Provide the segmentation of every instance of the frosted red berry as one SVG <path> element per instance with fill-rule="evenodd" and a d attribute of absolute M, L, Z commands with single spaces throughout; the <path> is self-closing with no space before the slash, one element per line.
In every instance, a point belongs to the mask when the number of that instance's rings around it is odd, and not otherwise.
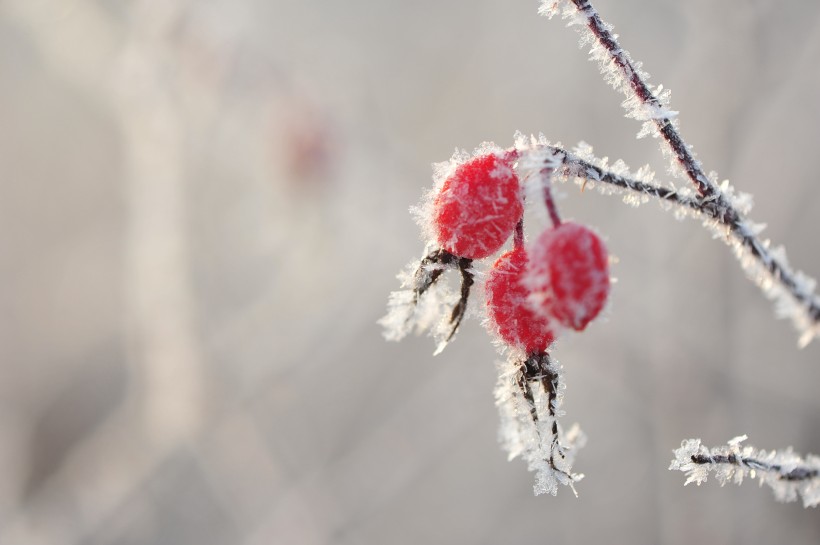
<path fill-rule="evenodd" d="M 550 326 L 549 318 L 533 311 L 528 302 L 529 290 L 525 285 L 524 278 L 527 271 L 527 252 L 522 248 L 516 248 L 500 256 L 489 272 L 485 285 L 488 316 L 498 335 L 508 344 L 522 349 L 529 353 L 536 352 L 544 352 L 554 340 L 554 334 Z"/>
<path fill-rule="evenodd" d="M 526 282 L 534 294 L 528 299 L 538 313 L 552 318 L 564 326 L 580 331 L 599 314 L 605 305 L 610 289 L 607 250 L 601 238 L 589 228 L 573 222 L 566 222 L 544 232 L 530 250 L 530 263 Z"/>
<path fill-rule="evenodd" d="M 509 237 L 523 213 L 523 206 L 518 178 L 509 159 L 493 154 L 488 154 L 474 158 L 458 166 L 444 182 L 433 203 L 432 223 L 437 241 L 441 247 L 455 255 L 472 259 L 484 258 L 496 252 Z"/>

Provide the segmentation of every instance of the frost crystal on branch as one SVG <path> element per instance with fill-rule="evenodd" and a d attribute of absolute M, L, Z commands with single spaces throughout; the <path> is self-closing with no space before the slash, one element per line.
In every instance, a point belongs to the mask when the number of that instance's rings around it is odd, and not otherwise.
<path fill-rule="evenodd" d="M 753 447 L 740 444 L 748 438 L 740 436 L 729 441 L 727 445 L 710 449 L 701 444 L 700 439 L 690 439 L 683 441 L 681 447 L 674 451 L 675 456 L 669 469 L 683 471 L 687 476 L 686 484 L 694 483 L 698 485 L 706 481 L 710 472 L 714 472 L 715 476 L 722 486 L 730 481 L 740 485 L 746 476 L 752 479 L 759 478 L 760 485 L 765 484 L 772 488 L 777 500 L 783 502 L 792 502 L 801 497 L 804 507 L 814 507 L 820 504 L 820 457 L 810 454 L 804 459 L 793 452 L 790 448 L 783 452 L 758 450 Z"/>

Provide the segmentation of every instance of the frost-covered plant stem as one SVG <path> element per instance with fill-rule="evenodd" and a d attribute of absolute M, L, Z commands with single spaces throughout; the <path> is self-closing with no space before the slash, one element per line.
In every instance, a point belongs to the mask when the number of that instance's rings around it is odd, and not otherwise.
<path fill-rule="evenodd" d="M 740 445 L 747 437 L 740 436 L 729 441 L 727 445 L 710 449 L 701 444 L 700 439 L 690 439 L 683 442 L 681 447 L 675 451 L 675 456 L 669 468 L 673 470 L 679 470 L 687 474 L 686 485 L 693 482 L 699 485 L 707 480 L 708 472 L 714 472 L 719 482 L 723 485 L 730 481 L 740 484 L 746 475 L 753 479 L 759 477 L 761 484 L 766 484 L 772 488 L 779 501 L 796 501 L 799 495 L 802 499 L 805 507 L 813 507 L 820 504 L 820 456 L 808 455 L 805 459 L 788 450 L 782 453 L 761 451 L 749 446 Z"/>
<path fill-rule="evenodd" d="M 633 63 L 628 54 L 619 44 L 609 25 L 604 23 L 595 9 L 588 0 L 571 0 L 577 10 L 585 16 L 587 27 L 600 45 L 608 54 L 612 64 L 621 72 L 621 76 L 628 84 L 628 88 L 622 88 L 628 100 L 632 99 L 631 92 L 638 100 L 681 166 L 702 197 L 707 198 L 711 197 L 722 198 L 720 190 L 708 178 L 680 135 L 673 121 L 676 112 L 669 111 L 654 94 L 646 83 L 638 66 Z"/>
<path fill-rule="evenodd" d="M 543 189 L 545 205 L 553 227 L 557 227 L 561 224 L 561 220 L 551 189 L 551 181 L 548 181 L 544 185 Z M 545 169 L 545 174 L 551 180 L 552 168 Z"/>

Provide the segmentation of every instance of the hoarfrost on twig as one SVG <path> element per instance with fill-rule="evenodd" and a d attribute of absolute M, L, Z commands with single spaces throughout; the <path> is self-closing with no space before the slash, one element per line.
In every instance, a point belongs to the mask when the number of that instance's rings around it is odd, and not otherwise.
<path fill-rule="evenodd" d="M 683 471 L 687 476 L 686 484 L 694 483 L 698 485 L 706 481 L 709 473 L 713 472 L 722 486 L 729 482 L 741 484 L 745 477 L 752 479 L 759 478 L 759 482 L 772 488 L 777 500 L 783 502 L 792 502 L 802 498 L 804 507 L 814 507 L 820 504 L 820 457 L 810 454 L 804 458 L 794 453 L 790 447 L 783 452 L 759 450 L 741 443 L 748 438 L 744 435 L 730 440 L 726 445 L 710 449 L 701 444 L 700 439 L 690 439 L 683 441 L 681 447 L 674 451 L 675 456 L 669 469 Z"/>

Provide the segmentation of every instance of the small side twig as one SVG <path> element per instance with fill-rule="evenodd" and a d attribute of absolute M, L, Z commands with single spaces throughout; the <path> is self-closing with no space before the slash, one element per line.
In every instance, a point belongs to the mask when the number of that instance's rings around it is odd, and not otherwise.
<path fill-rule="evenodd" d="M 758 450 L 750 446 L 741 445 L 747 436 L 740 436 L 729 441 L 727 445 L 710 449 L 701 444 L 700 439 L 690 439 L 683 442 L 681 447 L 674 451 L 675 456 L 669 469 L 682 471 L 687 474 L 686 484 L 695 483 L 699 485 L 706 481 L 709 473 L 714 472 L 717 479 L 723 485 L 730 481 L 739 484 L 747 477 L 760 479 L 760 483 L 771 487 L 779 501 L 790 502 L 801 498 L 805 507 L 813 507 L 820 504 L 820 456 L 808 455 L 805 459 L 789 449 L 781 453 Z"/>

